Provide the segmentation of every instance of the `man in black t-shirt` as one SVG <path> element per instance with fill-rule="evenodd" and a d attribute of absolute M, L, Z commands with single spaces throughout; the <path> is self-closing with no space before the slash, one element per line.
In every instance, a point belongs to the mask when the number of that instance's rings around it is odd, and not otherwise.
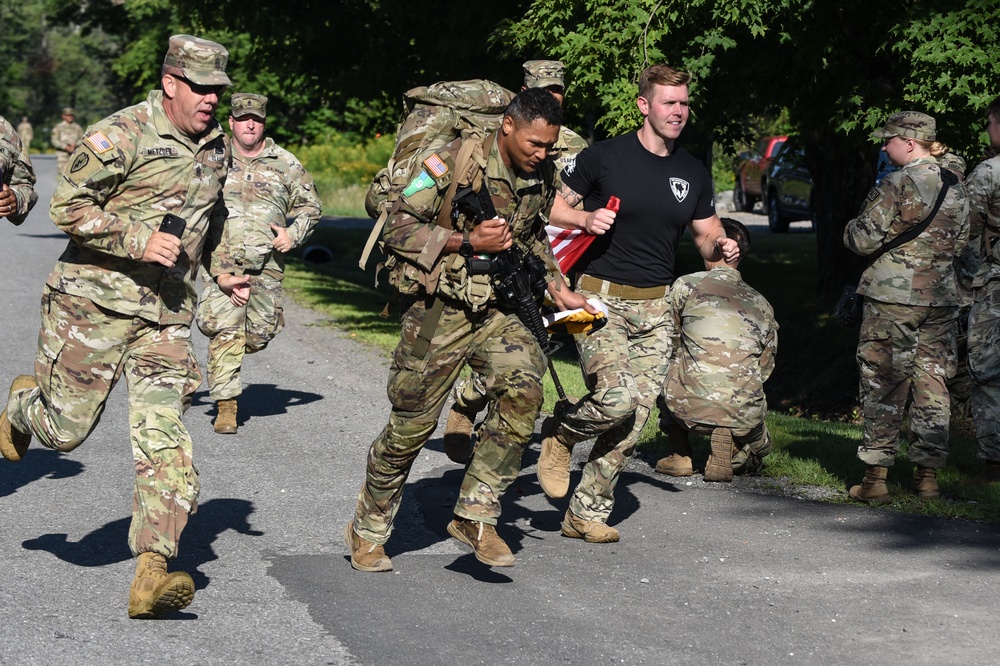
<path fill-rule="evenodd" d="M 740 256 L 736 242 L 727 238 L 714 208 L 712 182 L 706 168 L 676 142 L 689 115 L 688 75 L 661 64 L 646 69 L 640 77 L 637 105 L 645 120 L 638 131 L 587 147 L 563 173 L 563 186 L 550 214 L 552 225 L 579 230 L 598 236 L 578 263 L 577 291 L 607 303 L 610 323 L 592 335 L 578 334 L 576 341 L 589 393 L 574 405 L 562 405 L 542 424 L 542 449 L 538 464 L 538 480 L 547 496 L 563 498 L 569 490 L 569 466 L 574 443 L 597 438 L 562 525 L 562 535 L 598 543 L 619 541 L 618 531 L 606 524 L 613 507 L 613 491 L 620 474 L 630 460 L 640 434 L 661 389 L 671 351 L 671 327 L 667 294 L 675 276 L 675 251 L 686 226 L 705 261 L 736 262 Z M 607 207 L 611 196 L 621 200 L 617 213 Z M 572 209 L 582 201 L 585 210 Z"/>

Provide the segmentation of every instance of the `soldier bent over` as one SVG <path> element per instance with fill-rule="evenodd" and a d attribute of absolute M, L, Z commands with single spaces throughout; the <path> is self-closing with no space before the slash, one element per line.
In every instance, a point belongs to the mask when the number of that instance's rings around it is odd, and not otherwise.
<path fill-rule="evenodd" d="M 124 109 L 92 126 L 59 176 L 50 211 L 51 218 L 71 239 L 44 286 L 39 341 L 34 374 L 15 378 L 0 423 L 0 450 L 9 461 L 21 460 L 33 435 L 46 447 L 69 452 L 85 440 L 97 424 L 113 387 L 122 376 L 128 385 L 130 437 L 135 464 L 135 480 L 129 546 L 138 560 L 129 600 L 129 618 L 150 618 L 183 608 L 193 600 L 194 584 L 187 572 L 167 573 L 166 560 L 176 557 L 181 534 L 196 506 L 200 482 L 192 460 L 193 444 L 181 418 L 202 378 L 189 337 L 195 302 L 194 282 L 208 238 L 226 222 L 222 194 L 229 156 L 224 133 L 214 116 L 223 87 L 231 83 L 224 70 L 229 54 L 220 44 L 185 35 L 171 36 L 161 75 L 162 90 L 150 92 L 145 102 Z"/>
<path fill-rule="evenodd" d="M 567 290 L 548 243 L 541 216 L 551 205 L 554 193 L 552 165 L 546 158 L 558 135 L 561 118 L 560 103 L 545 89 L 528 89 L 518 94 L 506 110 L 500 129 L 486 136 L 458 139 L 416 161 L 422 170 L 406 187 L 390 215 L 384 231 L 391 281 L 403 295 L 402 337 L 393 355 L 387 390 L 392 407 L 388 423 L 369 449 L 366 479 L 358 498 L 355 516 L 344 529 L 353 567 L 363 571 L 388 571 L 393 567 L 384 550 L 412 463 L 435 428 L 449 392 L 465 364 L 484 376 L 485 391 L 492 404 L 464 477 L 448 533 L 474 549 L 477 559 L 491 566 L 513 566 L 514 556 L 495 530 L 502 495 L 519 472 L 523 450 L 532 433 L 543 398 L 541 383 L 546 361 L 539 344 L 514 313 L 498 307 L 488 275 L 473 267 L 487 260 L 479 256 L 502 252 L 515 245 L 545 262 L 547 289 L 560 309 L 584 308 L 594 311 L 582 296 Z M 499 217 L 478 223 L 465 213 L 452 216 L 451 200 L 459 184 L 468 184 L 488 195 Z"/>

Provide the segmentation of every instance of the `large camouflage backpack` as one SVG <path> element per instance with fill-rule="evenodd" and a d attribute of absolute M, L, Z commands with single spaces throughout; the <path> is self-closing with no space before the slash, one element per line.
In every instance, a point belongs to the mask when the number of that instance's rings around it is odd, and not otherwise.
<path fill-rule="evenodd" d="M 464 132 L 489 132 L 499 127 L 504 111 L 514 96 L 513 92 L 489 80 L 474 80 L 441 82 L 411 89 L 403 95 L 403 117 L 398 127 L 394 152 L 387 165 L 376 174 L 366 196 L 366 211 L 376 222 L 359 261 L 359 266 L 364 270 L 372 249 L 380 237 L 389 211 L 402 191 L 415 175 L 416 157 L 429 150 L 437 149 L 457 138 Z"/>

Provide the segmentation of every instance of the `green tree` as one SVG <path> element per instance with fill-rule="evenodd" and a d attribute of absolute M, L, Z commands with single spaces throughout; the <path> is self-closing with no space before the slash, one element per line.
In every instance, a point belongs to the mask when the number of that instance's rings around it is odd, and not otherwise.
<path fill-rule="evenodd" d="M 750 118 L 785 113 L 807 145 L 809 167 L 815 182 L 820 291 L 832 297 L 842 288 L 844 277 L 857 262 L 842 246 L 842 231 L 872 184 L 877 146 L 866 137 L 893 112 L 902 109 L 926 110 L 938 119 L 940 140 L 970 155 L 980 154 L 982 109 L 998 91 L 995 82 L 1000 80 L 1000 4 L 992 0 L 914 0 L 906 4 L 834 0 L 535 0 L 522 18 L 504 25 L 494 38 L 515 53 L 548 53 L 565 61 L 571 76 L 568 104 L 590 110 L 607 133 L 616 134 L 638 126 L 634 103 L 637 75 L 646 65 L 664 61 L 694 74 L 692 131 L 730 146 L 747 136 Z"/>

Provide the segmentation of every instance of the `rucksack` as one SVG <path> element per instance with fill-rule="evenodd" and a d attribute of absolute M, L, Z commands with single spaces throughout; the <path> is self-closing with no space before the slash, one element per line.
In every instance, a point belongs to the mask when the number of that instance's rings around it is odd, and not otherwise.
<path fill-rule="evenodd" d="M 368 190 L 365 201 L 366 211 L 376 222 L 359 261 L 359 267 L 364 270 L 372 249 L 380 237 L 389 211 L 395 203 L 402 191 L 416 175 L 416 157 L 428 151 L 439 148 L 457 138 L 464 132 L 491 132 L 499 127 L 504 111 L 514 96 L 513 92 L 489 80 L 474 80 L 441 82 L 411 89 L 403 95 L 403 117 L 397 128 L 395 149 L 387 165 L 376 174 Z"/>

